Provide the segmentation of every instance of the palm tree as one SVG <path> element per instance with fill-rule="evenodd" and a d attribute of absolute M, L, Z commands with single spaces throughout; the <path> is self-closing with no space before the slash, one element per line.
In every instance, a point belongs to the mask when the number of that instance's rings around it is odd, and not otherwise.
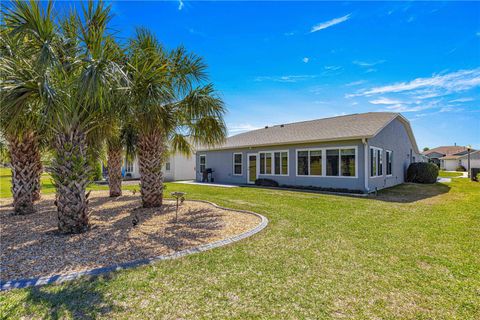
<path fill-rule="evenodd" d="M 50 2 L 43 10 L 36 2 L 27 3 L 15 0 L 10 6 L 2 6 L 2 11 L 4 18 L 4 24 L 1 29 L 1 56 L 0 60 L 1 88 L 1 131 L 7 142 L 11 160 L 12 176 L 12 189 L 15 214 L 26 214 L 34 212 L 33 202 L 40 198 L 40 180 L 42 169 L 40 150 L 40 144 L 43 132 L 41 124 L 41 109 L 44 102 L 49 100 L 49 92 L 50 88 L 45 71 L 54 61 L 55 53 L 52 46 L 55 36 L 52 19 L 52 7 Z"/>
<path fill-rule="evenodd" d="M 129 113 L 138 134 L 137 146 L 141 180 L 141 192 L 143 207 L 157 207 L 162 205 L 163 195 L 163 179 L 162 166 L 168 152 L 168 145 L 172 152 L 179 151 L 189 155 L 194 144 L 202 144 L 211 145 L 221 142 L 225 138 L 226 130 L 223 119 L 224 109 L 223 102 L 216 94 L 211 84 L 204 84 L 207 79 L 205 71 L 206 67 L 201 58 L 193 54 L 187 53 L 185 49 L 181 47 L 172 51 L 166 51 L 149 31 L 142 29 L 138 29 L 135 38 L 131 40 L 129 48 L 128 69 L 131 86 L 131 101 Z"/>
<path fill-rule="evenodd" d="M 89 183 L 90 173 L 92 169 L 88 160 L 89 147 L 95 146 L 94 141 L 103 141 L 103 133 L 115 106 L 112 102 L 112 96 L 121 85 L 125 75 L 120 65 L 115 62 L 115 49 L 108 39 L 107 28 L 110 18 L 110 7 L 101 2 L 96 3 L 90 2 L 83 9 L 83 18 L 70 19 L 69 27 L 64 29 L 68 30 L 67 38 L 71 36 L 70 31 L 78 29 L 78 50 L 70 50 L 76 54 L 68 58 L 68 72 L 64 65 L 54 71 L 58 86 L 56 104 L 48 115 L 54 135 L 54 143 L 55 155 L 52 165 L 52 174 L 57 190 L 56 199 L 59 231 L 66 233 L 78 233 L 86 231 L 89 227 L 88 212 L 88 195 L 86 189 Z"/>

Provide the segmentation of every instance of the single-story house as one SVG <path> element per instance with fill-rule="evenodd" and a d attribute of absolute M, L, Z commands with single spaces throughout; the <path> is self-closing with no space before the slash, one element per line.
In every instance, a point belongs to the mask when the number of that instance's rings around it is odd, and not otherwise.
<path fill-rule="evenodd" d="M 164 181 L 195 180 L 195 156 L 187 157 L 181 154 L 177 153 L 169 156 L 168 160 L 164 164 L 162 169 L 164 176 Z M 136 179 L 140 178 L 140 174 L 138 160 L 136 157 L 133 161 L 129 161 L 125 156 L 122 170 L 122 174 L 125 178 L 129 178 Z"/>
<path fill-rule="evenodd" d="M 435 163 L 437 166 L 441 167 L 440 158 L 448 156 L 456 155 L 460 155 L 467 152 L 467 148 L 463 146 L 459 146 L 456 145 L 452 146 L 442 146 L 427 150 L 421 153 L 427 157 L 429 162 Z"/>
<path fill-rule="evenodd" d="M 204 170 L 213 171 L 214 183 L 239 184 L 253 184 L 259 178 L 271 179 L 285 186 L 296 186 L 343 190 L 346 189 L 361 192 L 370 192 L 403 183 L 407 169 L 410 163 L 424 160 L 421 156 L 409 121 L 399 113 L 381 112 L 357 114 L 270 126 L 229 137 L 225 143 L 209 148 L 198 149 L 196 155 L 196 181 L 204 181 Z"/>
<path fill-rule="evenodd" d="M 462 152 L 458 154 L 450 155 L 439 158 L 440 162 L 440 168 L 444 170 L 451 171 L 455 171 L 457 167 L 462 166 L 468 170 L 468 152 Z M 470 151 L 470 168 L 480 168 L 480 150 L 475 151 Z"/>

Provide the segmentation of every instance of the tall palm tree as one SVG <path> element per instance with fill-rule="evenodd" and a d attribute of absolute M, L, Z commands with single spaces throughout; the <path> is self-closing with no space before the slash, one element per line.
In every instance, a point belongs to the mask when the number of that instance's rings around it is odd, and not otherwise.
<path fill-rule="evenodd" d="M 57 190 L 56 199 L 59 231 L 66 233 L 78 233 L 86 231 L 89 227 L 88 212 L 88 195 L 85 190 L 89 183 L 91 167 L 88 160 L 89 147 L 94 146 L 93 141 L 102 141 L 104 129 L 115 106 L 112 102 L 112 96 L 117 88 L 121 87 L 125 75 L 120 65 L 115 62 L 115 50 L 108 39 L 107 26 L 111 18 L 110 7 L 101 2 L 96 3 L 90 2 L 83 8 L 83 16 L 71 21 L 69 32 L 78 28 L 78 50 L 69 50 L 77 53 L 73 56 L 69 56 L 68 71 L 64 65 L 60 68 L 55 69 L 56 84 L 58 85 L 56 105 L 48 115 L 54 135 L 54 143 L 55 155 L 52 165 L 52 174 Z"/>
<path fill-rule="evenodd" d="M 51 2 L 44 9 L 36 2 L 29 3 L 18 1 L 13 1 L 10 6 L 2 6 L 2 10 L 4 23 L 1 28 L 0 58 L 1 90 L 1 114 L 0 129 L 7 142 L 10 154 L 12 173 L 12 190 L 14 201 L 14 209 L 16 214 L 25 214 L 34 212 L 33 202 L 40 198 L 40 179 L 42 168 L 39 145 L 44 131 L 41 125 L 41 108 L 46 100 L 48 104 L 50 86 L 45 72 L 55 59 L 55 52 L 52 45 L 55 41 Z"/>
<path fill-rule="evenodd" d="M 226 128 L 223 120 L 224 106 L 222 101 L 215 92 L 211 84 L 205 84 L 207 79 L 205 71 L 206 67 L 201 58 L 193 54 L 187 53 L 185 49 L 181 47 L 172 51 L 168 51 L 163 48 L 153 34 L 144 29 L 138 29 L 135 38 L 131 40 L 129 48 L 128 69 L 131 86 L 131 101 L 129 115 L 132 119 L 138 134 L 137 146 L 141 180 L 141 192 L 143 207 L 157 207 L 162 205 L 163 197 L 163 178 L 162 167 L 168 151 L 167 146 L 174 152 L 179 151 L 187 154 L 191 153 L 192 145 L 198 143 L 210 145 L 223 141 L 226 134 Z"/>

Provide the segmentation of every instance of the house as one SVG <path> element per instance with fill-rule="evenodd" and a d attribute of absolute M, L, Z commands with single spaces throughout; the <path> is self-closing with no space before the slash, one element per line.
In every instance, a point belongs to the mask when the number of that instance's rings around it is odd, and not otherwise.
<path fill-rule="evenodd" d="M 187 157 L 181 154 L 177 153 L 169 156 L 168 160 L 164 164 L 162 169 L 164 176 L 164 181 L 192 180 L 195 179 L 195 156 Z M 122 175 L 126 178 L 139 179 L 140 176 L 138 160 L 136 157 L 132 162 L 124 158 L 124 163 L 122 169 Z"/>
<path fill-rule="evenodd" d="M 355 114 L 308 121 L 277 125 L 247 132 L 227 138 L 224 144 L 197 150 L 196 159 L 196 181 L 203 181 L 203 171 L 211 169 L 215 183 L 240 184 L 254 184 L 256 179 L 263 178 L 274 180 L 281 185 L 311 187 L 342 190 L 346 189 L 361 192 L 369 192 L 403 183 L 406 171 L 410 163 L 422 160 L 409 121 L 399 113 L 380 112 Z"/>
<path fill-rule="evenodd" d="M 440 162 L 440 169 L 450 171 L 455 171 L 460 165 L 468 171 L 468 151 L 462 151 L 462 152 L 450 155 L 442 156 L 444 157 L 439 158 Z M 470 168 L 480 168 L 480 150 L 474 150 L 470 152 Z"/>
<path fill-rule="evenodd" d="M 461 155 L 462 152 L 466 153 L 467 152 L 467 148 L 463 146 L 459 146 L 453 145 L 455 146 L 442 146 L 435 148 L 422 152 L 423 155 L 427 157 L 429 162 L 435 163 L 437 166 L 441 167 L 440 160 L 440 158 L 445 157 L 447 157 L 455 155 Z M 456 166 L 454 169 L 451 170 L 455 170 Z"/>

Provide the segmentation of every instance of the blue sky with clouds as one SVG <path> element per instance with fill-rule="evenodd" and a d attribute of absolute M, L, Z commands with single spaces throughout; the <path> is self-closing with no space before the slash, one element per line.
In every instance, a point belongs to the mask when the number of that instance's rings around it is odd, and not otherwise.
<path fill-rule="evenodd" d="M 419 145 L 431 147 L 456 143 L 480 148 L 480 4 L 473 2 L 371 2 L 367 3 L 351 2 L 204 2 L 175 1 L 165 2 L 112 2 L 115 15 L 113 23 L 121 38 L 133 35 L 136 25 L 150 28 L 166 46 L 172 48 L 181 44 L 205 58 L 208 64 L 211 79 L 219 90 L 228 108 L 226 120 L 231 134 L 268 125 L 354 113 L 373 111 L 387 111 L 402 112 L 411 122 Z"/>

